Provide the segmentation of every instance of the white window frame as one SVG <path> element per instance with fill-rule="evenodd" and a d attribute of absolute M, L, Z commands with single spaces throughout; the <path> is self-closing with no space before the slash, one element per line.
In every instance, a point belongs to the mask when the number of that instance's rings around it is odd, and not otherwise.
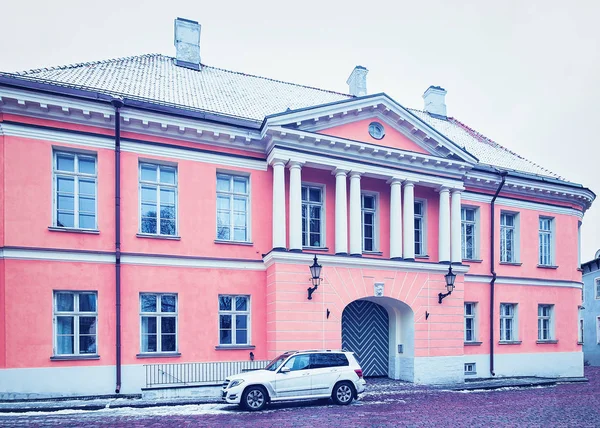
<path fill-rule="evenodd" d="M 178 223 L 179 219 L 178 194 L 178 168 L 176 164 L 161 163 L 152 161 L 139 160 L 138 165 L 138 233 L 142 235 L 147 235 L 165 237 L 178 237 L 179 229 Z M 145 186 L 154 186 L 156 189 L 156 205 L 157 209 L 156 214 L 156 233 L 142 232 L 142 188 Z M 164 234 L 160 233 L 160 205 L 161 207 L 160 194 L 161 188 L 174 190 L 174 210 L 175 208 L 174 219 L 175 229 L 174 234 Z M 174 169 L 175 173 L 175 184 L 160 183 L 160 167 Z M 142 180 L 142 166 L 144 165 L 156 167 L 157 178 L 156 182 Z"/>
<path fill-rule="evenodd" d="M 251 235 L 251 212 L 250 205 L 251 197 L 250 176 L 248 175 L 237 173 L 217 171 L 216 178 L 217 182 L 216 187 L 216 223 L 216 240 L 226 242 L 238 242 L 247 243 L 252 242 Z M 229 226 L 230 232 L 230 239 L 224 239 L 219 237 L 219 232 L 218 215 L 219 211 L 218 200 L 219 196 L 229 196 L 230 206 L 230 222 Z M 246 233 L 246 240 L 235 240 L 235 229 L 234 200 L 245 198 L 246 202 L 246 210 L 245 214 L 246 218 L 246 223 L 245 227 Z M 234 183 L 235 179 L 242 179 L 246 181 L 247 194 L 236 193 L 234 190 Z M 228 178 L 230 183 L 230 190 L 226 192 L 218 190 L 218 181 L 219 177 L 224 178 Z"/>
<path fill-rule="evenodd" d="M 467 375 L 476 375 L 476 363 L 472 362 L 470 363 L 464 363 L 464 374 Z"/>
<path fill-rule="evenodd" d="M 415 247 L 414 251 L 415 253 L 415 257 L 423 257 L 427 255 L 427 200 L 419 198 L 414 198 L 414 204 L 420 203 L 422 206 L 422 215 L 417 215 L 415 209 L 414 219 L 420 218 L 422 227 L 421 235 L 422 239 L 421 244 L 421 252 L 417 252 L 416 228 L 415 231 Z M 413 223 L 414 226 L 414 220 Z"/>
<path fill-rule="evenodd" d="M 578 323 L 578 342 L 579 344 L 583 344 L 584 342 L 584 329 L 585 323 L 583 318 L 579 318 Z"/>
<path fill-rule="evenodd" d="M 600 277 L 598 277 L 594 279 L 594 299 L 596 300 L 600 300 Z"/>
<path fill-rule="evenodd" d="M 53 227 L 64 229 L 98 230 L 98 161 L 97 154 L 93 153 L 80 152 L 58 149 L 53 149 L 53 198 L 52 196 L 53 203 Z M 73 212 L 74 218 L 74 226 L 62 226 L 58 225 L 58 177 L 72 178 L 74 183 L 74 194 L 73 192 L 74 206 Z M 79 201 L 80 197 L 79 190 L 79 183 L 80 179 L 94 181 L 94 200 L 95 204 L 94 209 L 94 218 L 95 220 L 93 228 L 84 228 L 79 226 Z M 74 157 L 74 172 L 58 170 L 58 157 L 62 156 Z M 88 174 L 79 172 L 79 161 L 81 158 L 94 159 L 94 174 Z"/>
<path fill-rule="evenodd" d="M 82 357 L 97 356 L 99 347 L 98 314 L 98 295 L 97 291 L 54 290 L 53 295 L 53 355 L 56 357 Z M 73 317 L 73 354 L 58 354 L 58 317 Z M 92 353 L 81 353 L 79 340 L 81 335 L 79 321 L 79 317 L 95 317 L 95 336 L 96 352 Z M 94 294 L 96 302 L 96 311 L 90 312 L 83 312 L 79 310 L 79 296 L 84 294 Z M 73 311 L 58 311 L 57 298 L 58 294 L 73 294 Z"/>
<path fill-rule="evenodd" d="M 513 342 L 518 341 L 518 324 L 517 311 L 518 305 L 514 303 L 500 303 L 500 342 Z M 506 329 L 507 320 L 512 320 L 510 332 L 511 332 L 510 338 L 507 338 Z M 509 305 L 512 309 L 512 313 L 508 315 L 505 315 L 505 311 L 503 311 L 503 307 L 505 307 Z"/>
<path fill-rule="evenodd" d="M 251 346 L 252 341 L 251 332 L 252 334 L 251 313 L 251 296 L 242 294 L 218 294 L 218 301 L 218 338 L 219 346 L 224 347 L 232 346 L 233 347 L 239 346 L 237 347 Z M 236 343 L 236 315 L 246 315 L 246 321 L 247 339 L 246 343 Z M 225 344 L 221 343 L 221 315 L 227 315 L 231 316 L 231 344 Z M 247 311 L 240 311 L 236 310 L 235 298 L 241 297 L 247 299 Z M 220 297 L 229 297 L 232 299 L 231 310 L 220 310 Z"/>
<path fill-rule="evenodd" d="M 554 305 L 550 304 L 538 304 L 538 341 L 551 341 L 555 339 L 554 330 Z M 544 332 L 547 332 L 545 337 Z M 547 310 L 547 312 L 543 311 Z"/>
<path fill-rule="evenodd" d="M 321 193 L 321 203 L 310 202 L 301 200 L 301 207 L 306 204 L 308 204 L 307 209 L 307 216 L 310 212 L 309 205 L 317 205 L 321 207 L 320 244 L 319 246 L 312 246 L 303 244 L 303 248 L 326 248 L 326 189 L 325 185 L 319 183 L 301 182 L 301 195 L 303 188 L 307 188 L 307 198 L 309 198 L 309 188 L 320 189 Z M 306 217 L 307 243 L 308 245 L 310 242 L 310 217 Z M 304 234 L 301 230 L 302 241 L 304 244 Z M 304 221 L 302 217 L 300 221 Z"/>
<path fill-rule="evenodd" d="M 554 266 L 554 237 L 555 219 L 552 217 L 544 216 L 540 216 L 538 220 L 539 229 L 538 232 L 538 264 L 541 266 Z M 548 229 L 542 229 L 542 221 L 548 221 Z M 547 238 L 547 247 L 541 242 Z"/>
<path fill-rule="evenodd" d="M 480 208 L 471 206 L 461 206 L 461 256 L 462 260 L 479 260 L 479 209 Z M 466 225 L 473 225 L 473 244 L 472 257 L 467 257 L 466 250 Z M 466 215 L 466 211 L 473 211 L 473 220 L 471 221 L 465 219 Z"/>
<path fill-rule="evenodd" d="M 477 342 L 477 306 L 476 302 L 464 302 L 464 342 L 468 343 Z M 467 320 L 472 320 L 472 335 L 471 339 L 467 339 Z M 468 304 L 471 308 L 471 314 L 467 314 L 467 308 Z"/>
<path fill-rule="evenodd" d="M 596 329 L 597 343 L 600 344 L 600 316 L 596 317 Z"/>
<path fill-rule="evenodd" d="M 501 211 L 500 218 L 500 263 L 519 263 L 520 257 L 520 217 L 518 212 Z M 506 251 L 503 252 L 503 247 L 502 243 L 506 240 L 505 235 L 505 231 L 507 231 L 512 229 L 513 233 L 512 253 L 510 259 Z M 513 226 L 507 226 L 502 224 L 503 218 L 506 216 L 513 216 Z"/>
<path fill-rule="evenodd" d="M 179 334 L 178 305 L 179 307 L 178 294 L 176 293 L 139 292 L 139 296 L 140 346 L 140 354 L 148 355 L 159 354 L 174 354 L 178 353 L 179 347 L 178 338 Z M 147 351 L 143 350 L 143 323 L 142 319 L 145 317 L 152 317 L 156 318 L 156 336 L 157 340 L 156 347 L 156 351 Z M 162 324 L 161 319 L 164 317 L 175 318 L 175 351 L 162 351 Z M 144 312 L 142 306 L 142 296 L 151 295 L 156 297 L 156 312 Z M 163 312 L 161 305 L 162 304 L 161 300 L 162 296 L 175 296 L 175 312 Z"/>
<path fill-rule="evenodd" d="M 376 192 L 365 191 L 361 193 L 361 223 L 362 245 L 362 251 L 367 253 L 372 252 L 379 252 L 379 194 Z M 369 213 L 373 214 L 373 231 L 372 235 L 373 245 L 371 250 L 365 250 L 365 213 Z M 374 198 L 374 208 L 370 209 L 364 208 L 364 196 Z"/>

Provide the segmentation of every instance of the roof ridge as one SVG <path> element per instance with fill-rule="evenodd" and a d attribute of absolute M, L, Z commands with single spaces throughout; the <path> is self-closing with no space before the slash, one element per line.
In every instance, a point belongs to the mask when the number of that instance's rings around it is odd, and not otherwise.
<path fill-rule="evenodd" d="M 354 98 L 354 96 L 352 95 L 330 90 L 311 86 L 294 83 L 272 78 L 241 72 L 235 71 L 213 66 L 202 64 L 203 67 L 207 67 L 212 69 L 240 75 L 250 77 L 262 79 L 271 81 L 290 85 L 310 89 L 331 93 L 337 95 L 345 96 L 349 98 Z"/>
<path fill-rule="evenodd" d="M 535 166 L 548 173 L 553 175 L 562 180 L 566 180 L 565 178 L 534 162 L 507 148 L 476 130 L 470 127 L 454 117 L 448 117 L 449 121 L 456 124 L 468 133 L 479 141 L 490 145 L 505 151 Z"/>
<path fill-rule="evenodd" d="M 63 65 L 18 71 L 11 74 L 22 76 L 28 76 L 26 75 L 47 71 L 64 70 L 74 68 L 94 65 L 101 64 L 112 63 L 121 61 L 147 57 L 166 56 L 159 53 L 151 53 L 147 54 L 133 55 L 127 56 L 107 59 L 67 64 Z"/>

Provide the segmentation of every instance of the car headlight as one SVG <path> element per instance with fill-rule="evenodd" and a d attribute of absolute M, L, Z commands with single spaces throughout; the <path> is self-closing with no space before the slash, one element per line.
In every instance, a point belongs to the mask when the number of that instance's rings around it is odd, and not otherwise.
<path fill-rule="evenodd" d="M 239 380 L 234 380 L 230 383 L 228 388 L 233 388 L 240 385 L 244 382 L 244 380 L 238 379 Z"/>

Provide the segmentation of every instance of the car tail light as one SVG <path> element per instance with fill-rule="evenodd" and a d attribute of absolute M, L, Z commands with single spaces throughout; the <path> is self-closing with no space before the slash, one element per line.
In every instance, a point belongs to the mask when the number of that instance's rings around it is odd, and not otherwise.
<path fill-rule="evenodd" d="M 363 373 L 362 369 L 356 369 L 354 370 L 357 375 L 358 375 L 359 379 L 363 377 Z"/>

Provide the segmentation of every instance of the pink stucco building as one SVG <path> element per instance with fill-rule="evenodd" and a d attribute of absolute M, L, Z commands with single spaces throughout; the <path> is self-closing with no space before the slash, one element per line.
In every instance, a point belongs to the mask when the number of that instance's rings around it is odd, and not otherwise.
<path fill-rule="evenodd" d="M 583 376 L 583 355 L 578 339 L 578 306 L 581 302 L 578 231 L 585 211 L 596 197 L 589 189 L 568 181 L 500 146 L 447 114 L 443 88 L 432 86 L 424 93 L 424 110 L 408 109 L 385 94 L 366 94 L 366 68 L 357 66 L 348 79 L 349 95 L 233 72 L 200 64 L 199 26 L 191 21 L 176 21 L 177 58 L 147 55 L 0 75 L 0 396 L 139 393 L 142 389 L 181 383 L 218 383 L 230 371 L 254 367 L 288 349 L 345 348 L 357 352 L 366 374 L 423 383 L 453 383 L 495 376 Z M 321 281 L 309 300 L 307 290 L 312 285 L 309 269 L 315 255 L 322 266 Z M 450 264 L 456 276 L 453 292 L 440 301 Z"/>

